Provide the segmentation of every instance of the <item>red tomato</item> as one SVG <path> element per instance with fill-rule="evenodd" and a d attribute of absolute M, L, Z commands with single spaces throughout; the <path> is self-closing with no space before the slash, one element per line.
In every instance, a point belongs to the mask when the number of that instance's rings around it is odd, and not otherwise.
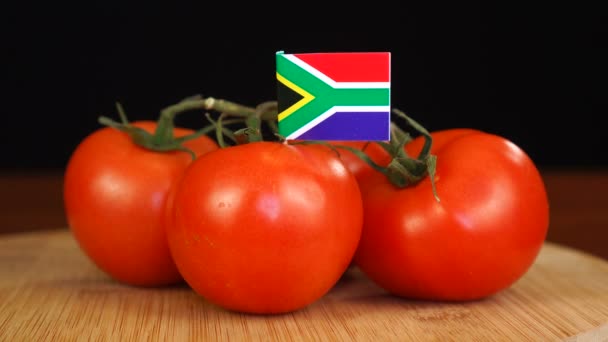
<path fill-rule="evenodd" d="M 363 220 L 361 196 L 356 180 L 329 148 L 318 145 L 293 145 L 271 142 L 255 142 L 217 150 L 199 158 L 189 167 L 174 194 L 173 207 L 168 209 L 167 234 L 170 249 L 180 272 L 188 284 L 200 295 L 216 305 L 234 311 L 252 313 L 282 313 L 297 310 L 311 304 L 329 291 L 345 271 L 358 245 Z"/>
<path fill-rule="evenodd" d="M 364 152 L 372 161 L 381 166 L 386 166 L 390 161 L 390 156 L 381 146 L 374 142 L 356 141 L 332 141 L 331 144 L 337 146 L 347 146 Z M 355 176 L 359 183 L 366 178 L 372 173 L 377 173 L 378 171 L 374 170 L 369 164 L 358 156 L 346 149 L 338 148 L 341 160 L 343 161 L 345 165 Z"/>
<path fill-rule="evenodd" d="M 354 261 L 368 277 L 389 292 L 403 297 L 438 300 L 470 300 L 484 298 L 508 287 L 524 275 L 534 261 L 546 237 L 549 218 L 549 205 L 543 181 L 534 163 L 523 150 L 503 137 L 472 130 L 455 129 L 431 133 L 435 142 L 431 152 L 438 157 L 435 181 L 440 202 L 435 200 L 428 176 L 414 186 L 400 189 L 395 187 L 380 173 L 373 173 L 366 179 L 363 196 L 364 208 L 364 229 Z M 407 148 L 413 153 L 423 145 L 420 137 Z"/>
<path fill-rule="evenodd" d="M 162 153 L 150 151 L 135 145 L 127 134 L 112 128 L 103 128 L 86 137 L 74 151 L 67 166 L 64 181 L 64 201 L 67 220 L 72 233 L 82 249 L 98 267 L 116 280 L 132 285 L 155 286 L 179 282 L 181 278 L 171 258 L 162 224 L 165 203 L 169 189 L 178 180 L 192 160 L 190 154 L 183 152 Z M 199 155 L 218 148 L 217 144 L 206 135 L 183 144 Z M 145 121 L 132 124 L 151 132 L 155 129 L 157 123 Z M 175 128 L 174 133 L 177 137 L 193 133 L 190 129 Z"/>
<path fill-rule="evenodd" d="M 352 152 L 347 149 L 338 147 L 341 146 L 346 146 L 363 152 L 374 162 L 381 166 L 384 166 L 390 162 L 390 155 L 379 145 L 373 142 L 363 141 L 329 141 L 328 143 L 337 147 L 340 158 L 349 171 L 355 176 L 360 187 L 364 185 L 363 179 L 369 178 L 369 174 L 378 172 L 371 167 L 368 163 Z M 354 267 L 355 263 L 351 260 L 349 267 Z"/>

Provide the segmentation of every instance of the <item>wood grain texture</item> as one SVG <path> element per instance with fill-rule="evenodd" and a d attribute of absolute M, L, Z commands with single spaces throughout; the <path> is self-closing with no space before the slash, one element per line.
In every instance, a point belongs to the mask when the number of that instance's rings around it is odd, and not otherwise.
<path fill-rule="evenodd" d="M 485 300 L 463 303 L 416 301 L 396 298 L 387 294 L 365 278 L 356 268 L 348 271 L 332 291 L 317 302 L 302 310 L 284 315 L 249 315 L 226 311 L 207 302 L 184 285 L 157 289 L 129 287 L 111 280 L 95 267 L 81 252 L 67 229 L 3 235 L 0 239 L 0 341 L 119 341 L 383 341 L 603 341 L 608 339 L 608 261 L 551 243 L 546 244 L 531 270 L 511 288 Z"/>

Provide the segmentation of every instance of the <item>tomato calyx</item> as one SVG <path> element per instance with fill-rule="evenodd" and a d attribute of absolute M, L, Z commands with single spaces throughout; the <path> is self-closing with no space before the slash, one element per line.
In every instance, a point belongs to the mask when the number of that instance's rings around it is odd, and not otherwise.
<path fill-rule="evenodd" d="M 264 141 L 264 133 L 262 125 L 264 123 L 268 125 L 273 135 L 279 138 L 278 133 L 278 127 L 276 121 L 278 113 L 278 101 L 267 101 L 259 104 L 254 108 L 237 105 L 247 109 L 237 112 L 222 112 L 217 120 L 213 120 L 208 112 L 206 115 L 216 132 L 216 138 L 219 146 L 223 148 L 228 146 L 225 141 L 224 136 L 229 138 L 238 145 L 243 144 Z M 236 122 L 233 120 L 239 120 L 245 124 L 245 127 L 237 130 L 233 132 L 225 127 L 227 124 Z M 230 117 L 235 117 L 238 119 L 224 120 Z"/>
<path fill-rule="evenodd" d="M 274 122 L 278 114 L 278 103 L 275 101 L 267 101 L 269 102 L 264 102 L 256 106 L 253 114 L 248 115 L 245 121 L 246 127 L 238 130 L 234 132 L 238 142 L 241 143 L 247 143 L 264 141 L 262 129 L 262 122 L 266 122 L 269 123 Z M 274 130 L 274 127 L 270 127 Z"/>
<path fill-rule="evenodd" d="M 426 177 L 430 177 L 434 198 L 439 201 L 434 182 L 437 157 L 430 153 L 433 141 L 431 135 L 424 127 L 401 111 L 393 108 L 392 112 L 405 121 L 407 125 L 423 136 L 425 141 L 421 151 L 416 158 L 409 156 L 403 147 L 413 139 L 410 134 L 402 130 L 393 122 L 391 125 L 391 132 L 392 138 L 390 143 L 378 142 L 393 158 L 386 168 L 386 174 L 392 184 L 400 188 L 415 184 Z"/>
<path fill-rule="evenodd" d="M 117 129 L 125 133 L 132 139 L 133 143 L 146 149 L 158 152 L 183 151 L 189 153 L 194 160 L 196 157 L 195 153 L 183 145 L 184 142 L 206 134 L 208 130 L 202 130 L 179 138 L 175 138 L 172 131 L 173 127 L 173 123 L 161 127 L 160 120 L 156 132 L 152 134 L 141 128 L 130 124 L 127 118 L 121 103 L 116 103 L 117 110 L 122 122 L 117 122 L 105 116 L 101 116 L 98 120 L 100 124 Z"/>
<path fill-rule="evenodd" d="M 168 106 L 161 111 L 157 124 L 156 129 L 154 133 L 150 133 L 142 128 L 131 125 L 121 104 L 116 102 L 117 110 L 120 118 L 120 122 L 104 116 L 99 117 L 98 122 L 103 125 L 117 129 L 126 133 L 136 145 L 158 152 L 183 151 L 189 153 L 194 160 L 196 157 L 195 153 L 191 150 L 183 145 L 183 143 L 209 133 L 215 129 L 215 125 L 209 125 L 191 134 L 177 138 L 173 134 L 175 118 L 178 114 L 192 110 L 214 110 L 226 115 L 237 117 L 231 120 L 226 120 L 224 124 L 243 122 L 246 117 L 255 113 L 255 109 L 228 101 L 217 99 L 210 97 L 204 98 L 198 94 L 184 99 L 178 103 Z"/>

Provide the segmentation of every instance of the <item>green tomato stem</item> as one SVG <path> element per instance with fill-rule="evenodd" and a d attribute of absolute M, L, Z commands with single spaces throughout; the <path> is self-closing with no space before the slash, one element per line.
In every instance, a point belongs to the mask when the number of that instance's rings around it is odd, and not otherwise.
<path fill-rule="evenodd" d="M 183 143 L 208 133 L 210 129 L 204 128 L 191 134 L 179 138 L 175 138 L 173 133 L 174 127 L 174 119 L 177 114 L 194 108 L 193 103 L 199 99 L 189 98 L 175 105 L 165 108 L 161 113 L 157 122 L 157 126 L 154 135 L 141 128 L 130 124 L 124 109 L 120 103 L 116 103 L 117 109 L 121 122 L 117 122 L 107 117 L 103 116 L 98 118 L 98 122 L 103 125 L 122 131 L 129 135 L 133 142 L 137 145 L 150 150 L 158 152 L 183 151 L 189 153 L 193 159 L 196 158 L 195 153 L 183 145 Z"/>

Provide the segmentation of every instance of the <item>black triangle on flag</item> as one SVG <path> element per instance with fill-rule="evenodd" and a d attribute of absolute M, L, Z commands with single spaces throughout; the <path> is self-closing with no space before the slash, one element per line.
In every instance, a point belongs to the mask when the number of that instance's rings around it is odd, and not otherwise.
<path fill-rule="evenodd" d="M 277 83 L 278 105 L 278 112 L 280 113 L 293 105 L 299 101 L 304 98 L 303 96 L 279 81 Z"/>

